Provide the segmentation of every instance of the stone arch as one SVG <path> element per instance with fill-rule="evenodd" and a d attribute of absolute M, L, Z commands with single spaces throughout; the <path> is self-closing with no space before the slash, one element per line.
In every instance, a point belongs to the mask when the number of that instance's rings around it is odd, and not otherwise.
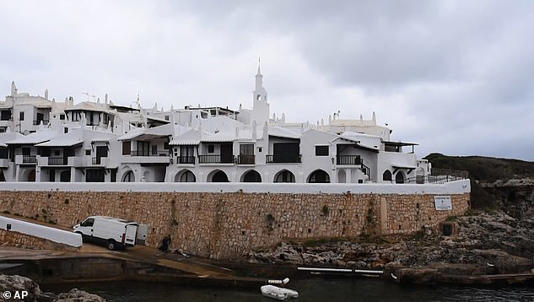
<path fill-rule="evenodd" d="M 35 182 L 36 178 L 36 170 L 34 169 L 28 169 L 24 171 L 21 178 L 23 182 Z"/>
<path fill-rule="evenodd" d="M 273 181 L 273 182 L 278 183 L 295 183 L 295 178 L 294 174 L 290 171 L 286 169 L 284 169 L 275 174 Z"/>
<path fill-rule="evenodd" d="M 243 182 L 262 182 L 262 178 L 260 174 L 255 170 L 251 169 L 251 170 L 246 171 L 241 177 L 240 181 Z"/>
<path fill-rule="evenodd" d="M 183 169 L 176 174 L 175 177 L 174 181 L 177 182 L 196 182 L 196 177 L 193 172 L 188 169 Z"/>
<path fill-rule="evenodd" d="M 218 169 L 209 173 L 207 179 L 208 182 L 229 182 L 229 180 L 227 174 L 223 171 Z"/>
<path fill-rule="evenodd" d="M 338 172 L 338 183 L 346 183 L 347 181 L 347 177 L 346 173 L 344 169 L 340 169 Z"/>
<path fill-rule="evenodd" d="M 405 183 L 406 176 L 405 178 L 404 172 L 400 171 L 396 173 L 395 178 L 395 183 L 400 184 L 401 184 Z"/>
<path fill-rule="evenodd" d="M 124 182 L 135 182 L 135 176 L 133 171 L 131 170 L 127 170 L 123 175 L 121 178 L 121 181 Z"/>
<path fill-rule="evenodd" d="M 384 171 L 382 179 L 384 180 L 382 181 L 390 181 L 391 183 L 392 179 L 392 174 L 389 170 L 385 170 L 387 171 Z"/>
<path fill-rule="evenodd" d="M 308 176 L 307 182 L 310 183 L 330 183 L 330 177 L 328 173 L 323 170 L 319 169 L 318 169 L 314 171 Z"/>

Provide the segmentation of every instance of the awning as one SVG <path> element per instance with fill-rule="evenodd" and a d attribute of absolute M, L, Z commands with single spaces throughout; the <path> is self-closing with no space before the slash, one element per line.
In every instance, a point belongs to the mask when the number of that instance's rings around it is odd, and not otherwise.
<path fill-rule="evenodd" d="M 83 141 L 77 138 L 67 137 L 57 137 L 45 142 L 34 145 L 37 147 L 70 147 L 84 143 L 83 142 Z"/>
<path fill-rule="evenodd" d="M 395 146 L 401 146 L 399 147 L 406 146 L 413 146 L 418 145 L 417 143 L 403 142 L 386 141 L 383 141 L 383 143 L 388 145 Z"/>

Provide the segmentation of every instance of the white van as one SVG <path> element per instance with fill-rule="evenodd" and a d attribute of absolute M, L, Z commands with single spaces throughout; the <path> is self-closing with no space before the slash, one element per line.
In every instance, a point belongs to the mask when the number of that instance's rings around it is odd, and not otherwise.
<path fill-rule="evenodd" d="M 84 241 L 90 241 L 103 244 L 110 250 L 118 249 L 122 249 L 133 246 L 136 244 L 144 244 L 147 234 L 147 225 L 141 225 L 136 222 L 104 216 L 91 216 L 73 227 L 73 232 L 81 234 Z"/>

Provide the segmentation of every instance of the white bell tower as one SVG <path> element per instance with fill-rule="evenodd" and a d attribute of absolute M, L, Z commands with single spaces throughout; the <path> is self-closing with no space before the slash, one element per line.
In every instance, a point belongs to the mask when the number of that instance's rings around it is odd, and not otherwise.
<path fill-rule="evenodd" d="M 263 85 L 263 75 L 261 74 L 260 63 L 259 59 L 257 73 L 255 76 L 255 88 L 253 92 L 253 103 L 252 118 L 251 123 L 255 120 L 257 125 L 262 125 L 269 120 L 269 105 L 267 102 L 267 93 Z"/>

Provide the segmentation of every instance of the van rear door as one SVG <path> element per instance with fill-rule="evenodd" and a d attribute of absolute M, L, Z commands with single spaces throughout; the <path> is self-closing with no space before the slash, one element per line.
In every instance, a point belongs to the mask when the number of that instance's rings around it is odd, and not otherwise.
<path fill-rule="evenodd" d="M 135 224 L 128 224 L 124 227 L 126 228 L 125 233 L 125 238 L 124 243 L 127 245 L 131 245 L 131 246 L 135 245 L 135 242 L 137 230 L 138 226 Z"/>
<path fill-rule="evenodd" d="M 143 245 L 145 245 L 147 238 L 148 229 L 148 225 L 146 224 L 139 224 L 137 232 L 136 244 Z"/>

